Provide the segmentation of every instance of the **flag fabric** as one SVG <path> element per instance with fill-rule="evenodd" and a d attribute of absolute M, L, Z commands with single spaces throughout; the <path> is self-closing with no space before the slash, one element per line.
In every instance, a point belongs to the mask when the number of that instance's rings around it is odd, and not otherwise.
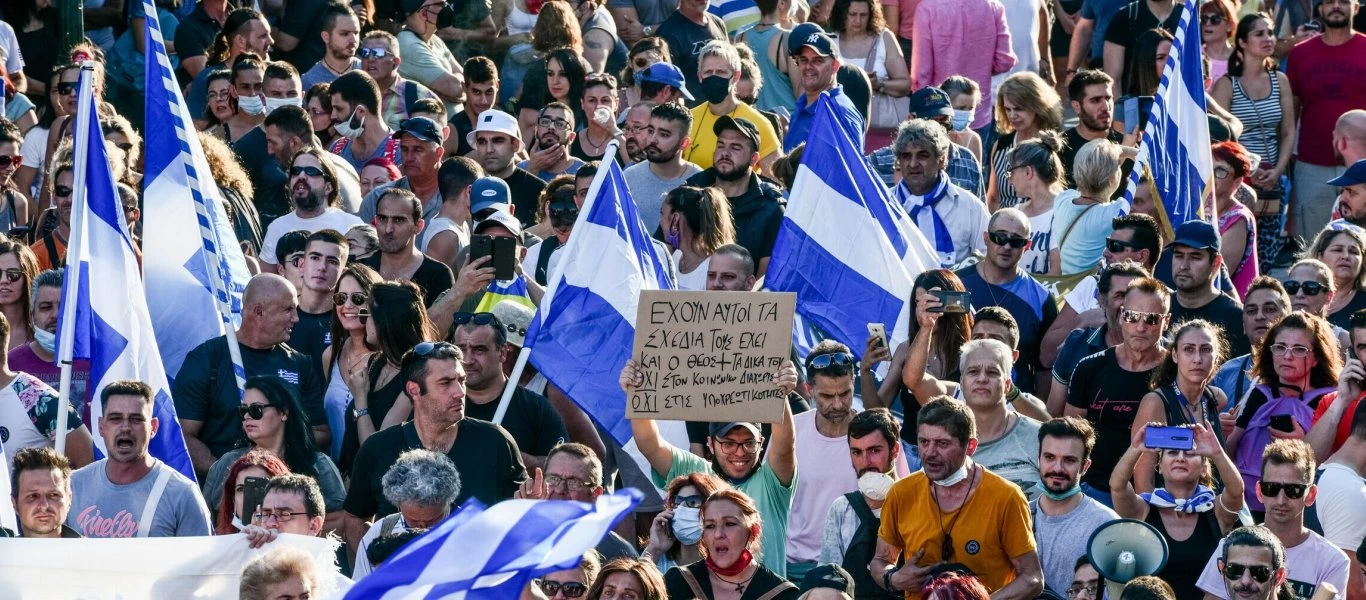
<path fill-rule="evenodd" d="M 482 503 L 472 499 L 435 528 L 406 545 L 371 574 L 355 584 L 345 598 L 349 600 L 386 600 L 440 598 L 449 600 L 502 599 L 518 597 L 528 582 L 535 577 L 576 566 L 586 552 L 595 548 L 621 518 L 632 511 L 643 496 L 638 490 L 627 489 L 598 497 L 593 505 L 569 501 L 507 500 L 486 509 Z"/>
<path fill-rule="evenodd" d="M 188 352 L 205 341 L 224 334 L 223 312 L 231 312 L 233 327 L 240 325 L 241 297 L 250 274 L 198 138 L 189 111 L 176 82 L 153 0 L 141 0 L 146 12 L 146 110 L 143 239 L 145 277 L 148 291 L 147 302 L 167 373 L 173 379 Z"/>
<path fill-rule="evenodd" d="M 712 0 L 708 9 L 709 13 L 718 17 L 725 23 L 728 35 L 734 37 L 751 28 L 757 23 L 762 15 L 755 0 Z"/>
<path fill-rule="evenodd" d="M 1214 217 L 1210 197 L 1213 169 L 1202 60 L 1201 31 L 1197 23 L 1199 13 L 1188 8 L 1182 13 L 1170 52 L 1151 111 L 1142 134 L 1138 160 L 1131 174 L 1126 199 L 1131 201 L 1144 165 L 1151 172 L 1155 203 L 1168 240 L 1174 230 L 1186 221 Z"/>
<path fill-rule="evenodd" d="M 524 275 L 517 275 L 514 279 L 506 282 L 495 280 L 490 283 L 474 312 L 491 312 L 494 306 L 503 301 L 510 301 L 526 307 L 533 312 L 538 307 L 530 299 L 526 280 Z"/>
<path fill-rule="evenodd" d="M 938 267 L 938 258 L 928 241 L 862 158 L 857 146 L 840 127 L 827 95 L 818 98 L 811 130 L 772 254 L 765 281 L 766 289 L 797 293 L 797 313 L 860 356 L 866 345 L 868 323 L 886 324 L 893 349 L 907 337 L 914 279 L 924 270 Z"/>
<path fill-rule="evenodd" d="M 176 416 L 148 310 L 137 259 L 110 168 L 91 87 L 92 68 L 83 68 L 78 109 L 74 120 L 74 197 L 71 239 L 67 255 L 57 353 L 63 362 L 78 358 L 90 359 L 91 415 L 102 415 L 101 390 L 115 380 L 136 380 L 148 384 L 154 392 L 153 414 L 161 423 L 157 434 L 149 441 L 151 454 L 194 481 L 195 475 Z M 102 447 L 103 439 L 96 433 L 95 443 Z M 64 400 L 70 390 L 61 390 Z"/>
<path fill-rule="evenodd" d="M 16 534 L 18 533 L 17 516 L 12 501 L 11 478 L 9 469 L 10 463 L 5 451 L 2 440 L 0 440 L 0 528 L 8 529 Z"/>

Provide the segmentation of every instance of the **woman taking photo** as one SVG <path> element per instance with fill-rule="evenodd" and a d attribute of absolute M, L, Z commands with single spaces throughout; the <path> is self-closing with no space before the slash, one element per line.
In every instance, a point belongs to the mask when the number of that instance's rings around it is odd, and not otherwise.
<path fill-rule="evenodd" d="M 762 527 L 757 507 L 749 496 L 731 487 L 708 496 L 701 506 L 703 532 L 701 544 L 706 558 L 685 566 L 674 566 L 664 576 L 669 600 L 753 600 L 762 597 L 774 600 L 794 600 L 800 595 L 797 587 L 761 564 L 755 553 L 759 552 Z"/>
<path fill-rule="evenodd" d="M 4 317 L 10 328 L 9 345 L 6 352 L 27 344 L 33 339 L 31 291 L 33 281 L 39 271 L 36 258 L 28 246 L 20 242 L 0 237 L 0 312 Z"/>
<path fill-rule="evenodd" d="M 1363 262 L 1363 256 L 1366 252 L 1366 231 L 1351 225 L 1331 226 L 1320 231 L 1310 246 L 1309 256 L 1326 264 L 1333 272 L 1335 294 L 1328 306 L 1328 321 L 1335 326 L 1344 329 L 1350 328 L 1350 316 L 1359 309 L 1366 308 L 1366 266 Z"/>
<path fill-rule="evenodd" d="M 1149 424 L 1169 425 L 1173 426 L 1215 422 L 1227 400 L 1222 391 L 1209 385 L 1215 370 L 1226 357 L 1226 347 L 1218 328 L 1205 320 L 1195 319 L 1181 324 L 1172 335 L 1171 350 L 1153 373 L 1151 391 L 1140 402 L 1133 427 L 1135 431 Z M 1154 486 L 1154 456 L 1145 453 L 1140 457 L 1134 472 L 1134 487 L 1141 491 L 1151 491 Z M 1222 445 L 1223 436 L 1219 429 L 1214 432 Z"/>
<path fill-rule="evenodd" d="M 335 461 L 340 459 L 344 435 L 338 435 L 347 429 L 347 410 L 353 398 L 347 382 L 367 367 L 366 362 L 374 349 L 366 341 L 367 325 L 361 318 L 368 305 L 371 287 L 383 280 L 372 268 L 359 263 L 349 263 L 340 277 L 333 297 L 335 308 L 330 338 L 332 342 L 321 355 L 327 381 L 324 403 L 330 429 L 334 433 L 329 453 Z"/>
<path fill-rule="evenodd" d="M 1009 179 L 1012 168 L 1008 158 L 1009 152 L 1022 143 L 1037 138 L 1042 131 L 1060 131 L 1062 124 L 1061 101 L 1056 91 L 1037 75 L 1031 72 L 1019 72 L 1008 77 L 1001 85 L 995 108 L 995 126 L 1000 135 L 992 145 L 989 155 L 990 174 L 986 201 L 990 214 L 1001 208 L 1016 206 L 1020 200 Z"/>
<path fill-rule="evenodd" d="M 1085 143 L 1077 152 L 1072 175 L 1076 189 L 1064 191 L 1055 198 L 1052 229 L 1059 233 L 1060 238 L 1051 244 L 1050 269 L 1054 274 L 1069 275 L 1091 271 L 1100 262 L 1112 229 L 1112 220 L 1124 210 L 1123 204 L 1109 200 L 1120 184 L 1120 170 L 1125 148 L 1104 138 Z"/>
<path fill-rule="evenodd" d="M 673 251 L 674 260 L 679 269 L 678 288 L 684 290 L 702 291 L 707 289 L 707 275 L 710 258 L 721 246 L 734 243 L 735 233 L 729 200 L 716 187 L 698 188 L 685 185 L 670 191 L 665 197 L 661 207 L 660 226 L 666 242 Z"/>
<path fill-rule="evenodd" d="M 1141 520 L 1157 529 L 1167 542 L 1168 558 L 1164 569 L 1154 574 L 1177 590 L 1176 600 L 1201 600 L 1205 595 L 1195 584 L 1222 537 L 1238 525 L 1238 514 L 1243 506 L 1244 485 L 1233 462 L 1225 452 L 1208 422 L 1191 426 L 1194 442 L 1193 450 L 1151 449 L 1145 445 L 1147 426 L 1136 426 L 1129 446 L 1113 470 L 1110 485 L 1115 511 L 1120 517 Z M 1140 456 L 1151 453 L 1164 486 L 1149 493 L 1137 494 L 1130 483 Z M 1211 466 L 1217 471 L 1224 487 L 1221 493 L 1213 492 L 1209 470 Z"/>
<path fill-rule="evenodd" d="M 1240 121 L 1244 129 L 1238 140 L 1249 152 L 1261 158 L 1247 178 L 1257 194 L 1257 203 L 1250 207 L 1257 220 L 1258 260 L 1264 272 L 1282 249 L 1285 199 L 1281 176 L 1286 174 L 1292 155 L 1296 130 L 1295 111 L 1288 78 L 1277 69 L 1277 61 L 1272 57 L 1277 39 L 1273 31 L 1271 18 L 1263 12 L 1242 17 L 1237 26 L 1235 48 L 1229 58 L 1227 75 L 1215 81 L 1208 95 Z"/>
<path fill-rule="evenodd" d="M 279 475 L 290 473 L 289 469 L 279 457 L 262 448 L 252 448 L 235 460 L 228 469 L 224 482 L 231 482 L 231 485 L 222 485 L 222 492 L 217 496 L 211 496 L 206 493 L 205 498 L 215 506 L 216 512 L 214 535 L 228 535 L 237 533 L 250 523 L 251 519 L 244 515 L 244 487 L 247 479 L 252 478 L 269 479 Z M 230 510 L 222 509 L 230 506 Z"/>
<path fill-rule="evenodd" d="M 1234 50 L 1232 42 L 1236 20 L 1233 8 L 1227 0 L 1210 0 L 1201 4 L 1199 19 L 1204 56 L 1209 59 L 1208 80 L 1211 85 L 1227 73 L 1229 61 Z"/>
<path fill-rule="evenodd" d="M 904 120 L 909 111 L 910 77 L 907 64 L 895 35 L 887 29 L 880 1 L 860 0 L 835 0 L 828 28 L 837 41 L 842 61 L 862 68 L 867 75 L 873 92 L 868 124 L 870 137 L 879 136 L 878 142 L 868 142 L 868 147 L 881 147 L 890 141 L 890 132 Z"/>
<path fill-rule="evenodd" d="M 758 92 L 754 107 L 762 111 L 777 111 L 781 108 L 791 114 L 795 109 L 795 94 L 793 90 L 791 74 L 795 67 L 787 48 L 786 39 L 791 30 L 787 23 L 795 0 L 755 0 L 761 16 L 752 29 L 742 33 L 738 41 L 752 49 L 763 83 Z"/>
<path fill-rule="evenodd" d="M 693 564 L 703 558 L 700 545 L 702 536 L 701 505 L 704 500 L 726 486 L 720 479 L 705 473 L 695 473 L 675 478 L 667 487 L 666 509 L 657 516 L 652 523 L 647 544 L 641 555 L 642 559 L 653 561 L 659 572 L 665 572 L 676 566 Z"/>
<path fill-rule="evenodd" d="M 607 562 L 599 572 L 593 584 L 587 593 L 587 600 L 668 600 L 666 587 L 659 570 L 644 559 L 618 558 Z"/>
<path fill-rule="evenodd" d="M 1251 159 L 1239 142 L 1222 142 L 1212 147 L 1215 206 L 1221 238 L 1220 254 L 1231 275 L 1239 300 L 1243 299 L 1252 280 L 1260 274 L 1257 256 L 1257 239 L 1256 220 L 1250 210 L 1235 198 L 1244 181 L 1251 173 Z"/>
<path fill-rule="evenodd" d="M 1017 207 L 1030 219 L 1030 235 L 1032 244 L 1026 249 L 1020 266 L 1031 274 L 1059 274 L 1059 270 L 1050 268 L 1050 256 L 1055 244 L 1061 244 L 1064 231 L 1058 231 L 1054 237 L 1053 223 L 1055 219 L 1055 200 L 1064 189 L 1063 178 L 1063 166 L 1058 154 L 1062 150 L 1064 142 L 1061 135 L 1053 131 L 1042 131 L 1036 139 L 1018 144 L 1007 154 L 1007 179 L 1021 202 Z M 1074 229 L 1067 234 L 1076 233 Z"/>

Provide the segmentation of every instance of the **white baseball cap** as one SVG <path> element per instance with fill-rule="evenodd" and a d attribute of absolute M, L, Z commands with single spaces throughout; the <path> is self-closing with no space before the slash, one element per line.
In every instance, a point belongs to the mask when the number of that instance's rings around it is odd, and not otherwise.
<path fill-rule="evenodd" d="M 466 142 L 474 147 L 477 133 L 482 132 L 494 132 L 503 133 L 520 140 L 520 130 L 516 118 L 505 112 L 494 109 L 488 109 L 478 115 L 476 125 L 474 130 L 467 134 Z"/>

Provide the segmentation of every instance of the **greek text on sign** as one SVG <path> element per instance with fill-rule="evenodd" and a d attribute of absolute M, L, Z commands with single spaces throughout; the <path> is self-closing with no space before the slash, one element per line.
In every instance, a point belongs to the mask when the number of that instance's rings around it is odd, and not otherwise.
<path fill-rule="evenodd" d="M 641 292 L 632 357 L 644 377 L 644 383 L 628 397 L 627 417 L 716 422 L 776 422 L 782 418 L 786 395 L 773 384 L 773 376 L 790 357 L 795 293 L 645 290 Z"/>

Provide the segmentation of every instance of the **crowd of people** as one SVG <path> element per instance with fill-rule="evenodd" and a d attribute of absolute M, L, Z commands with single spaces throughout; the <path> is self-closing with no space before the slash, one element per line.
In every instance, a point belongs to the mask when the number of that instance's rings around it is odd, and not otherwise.
<path fill-rule="evenodd" d="M 4 7 L 0 28 L 4 97 L 0 135 L 0 337 L 0 439 L 8 455 L 19 528 L 7 537 L 244 536 L 258 548 L 286 533 L 337 539 L 340 573 L 360 580 L 467 500 L 549 499 L 587 502 L 612 489 L 637 488 L 645 500 L 574 568 L 537 577 L 521 597 L 613 599 L 961 598 L 1100 600 L 1108 566 L 1087 559 L 1091 534 L 1119 517 L 1145 522 L 1167 542 L 1165 567 L 1128 583 L 1119 599 L 1366 600 L 1366 409 L 1366 102 L 1366 19 L 1357 0 L 342 0 L 155 0 L 156 20 L 221 198 L 251 271 L 235 336 L 247 380 L 240 391 L 227 335 L 200 344 L 172 376 L 174 405 L 196 480 L 152 457 L 155 392 L 141 381 L 119 381 L 94 390 L 88 362 L 76 361 L 62 427 L 54 353 L 74 190 L 72 136 L 82 64 L 93 63 L 93 90 L 129 233 L 141 235 L 148 13 L 140 0 L 85 0 L 83 44 L 58 54 L 61 19 L 49 0 L 20 0 Z M 632 451 L 530 364 L 514 381 L 513 365 L 598 173 L 614 162 L 677 289 L 762 292 L 789 197 L 810 181 L 797 174 L 821 102 L 893 201 L 916 225 L 939 261 L 914 280 L 909 329 L 850 348 L 819 332 L 771 377 L 788 402 L 772 423 L 687 423 L 687 439 L 670 439 L 652 419 L 631 419 Z M 1182 20 L 1199 32 L 1210 140 L 1184 140 L 1187 152 L 1210 146 L 1210 215 L 1173 225 L 1136 150 Z M 280 548 L 246 566 L 241 598 L 305 597 L 327 587 L 306 556 Z M 641 367 L 628 361 L 617 382 L 628 395 L 645 381 Z M 512 247 L 510 276 L 498 252 Z"/>

